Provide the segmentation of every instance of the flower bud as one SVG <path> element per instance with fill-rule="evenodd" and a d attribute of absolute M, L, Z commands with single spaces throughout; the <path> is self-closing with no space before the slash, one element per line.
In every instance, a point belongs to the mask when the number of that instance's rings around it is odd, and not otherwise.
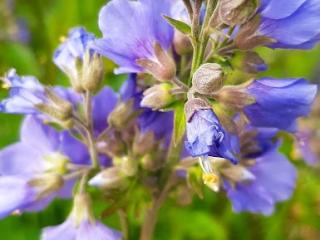
<path fill-rule="evenodd" d="M 121 173 L 121 170 L 117 167 L 110 167 L 100 172 L 96 175 L 89 181 L 89 185 L 103 189 L 117 189 L 126 186 L 125 176 Z"/>
<path fill-rule="evenodd" d="M 245 72 L 255 74 L 264 71 L 266 71 L 268 67 L 267 66 L 264 61 L 257 53 L 252 51 L 249 51 L 245 53 L 245 56 L 243 62 L 243 68 Z"/>
<path fill-rule="evenodd" d="M 201 65 L 198 70 L 194 73 L 192 81 L 193 87 L 198 93 L 203 94 L 210 94 L 218 90 L 222 87 L 224 79 L 224 73 L 220 65 L 215 63 L 207 63 L 202 65 Z"/>
<path fill-rule="evenodd" d="M 133 117 L 136 116 L 137 112 L 133 110 L 135 109 L 133 108 L 134 104 L 134 100 L 132 98 L 131 100 L 124 102 L 120 102 L 115 108 L 109 115 L 108 120 L 109 125 L 114 127 L 117 129 L 123 129 L 123 128 L 128 126 L 129 121 L 132 120 Z"/>
<path fill-rule="evenodd" d="M 190 39 L 184 34 L 177 30 L 175 30 L 174 36 L 174 40 L 173 42 L 175 51 L 180 55 L 186 54 L 192 51 L 192 45 Z"/>
<path fill-rule="evenodd" d="M 258 4 L 257 0 L 221 0 L 219 3 L 219 15 L 222 22 L 228 25 L 232 26 L 239 25 L 244 23 L 253 16 L 253 15 L 256 11 Z"/>
<path fill-rule="evenodd" d="M 137 159 L 132 158 L 128 156 L 123 156 L 121 157 L 117 157 L 113 159 L 114 163 L 114 165 L 118 167 L 123 175 L 130 177 L 135 175 L 137 171 L 138 166 L 138 162 Z"/>
<path fill-rule="evenodd" d="M 93 53 L 91 57 L 90 51 L 89 51 L 85 54 L 84 58 L 84 62 L 82 72 L 82 82 L 81 82 L 84 89 L 92 92 L 97 91 L 104 77 L 104 66 L 103 61 L 100 55 L 96 53 Z"/>
<path fill-rule="evenodd" d="M 148 89 L 144 91 L 143 95 L 144 95 L 140 105 L 143 107 L 147 107 L 152 109 L 154 110 L 158 110 L 163 108 L 169 105 L 173 101 L 173 97 L 170 92 L 172 88 L 171 84 L 164 83 L 160 84 L 159 84 L 155 85 Z"/>
<path fill-rule="evenodd" d="M 145 133 L 140 133 L 136 134 L 134 139 L 133 146 L 133 154 L 135 155 L 139 155 L 141 156 L 146 154 L 152 150 L 155 146 L 156 142 L 154 133 L 151 131 L 149 131 Z"/>
<path fill-rule="evenodd" d="M 189 121 L 192 117 L 196 111 L 206 109 L 211 109 L 210 105 L 205 101 L 203 99 L 197 98 L 193 98 L 188 100 L 185 105 L 185 112 L 187 121 Z"/>
<path fill-rule="evenodd" d="M 231 108 L 240 110 L 244 108 L 246 106 L 255 103 L 255 98 L 246 92 L 244 88 L 240 87 L 226 86 L 221 89 L 215 96 L 216 99 L 226 106 L 230 107 Z"/>
<path fill-rule="evenodd" d="M 156 60 L 144 59 L 139 59 L 137 60 L 137 64 L 141 66 L 155 78 L 160 81 L 169 81 L 175 77 L 176 75 L 176 66 L 174 61 L 171 56 L 169 56 L 167 52 L 165 52 L 157 42 L 154 47 L 154 49 Z"/>

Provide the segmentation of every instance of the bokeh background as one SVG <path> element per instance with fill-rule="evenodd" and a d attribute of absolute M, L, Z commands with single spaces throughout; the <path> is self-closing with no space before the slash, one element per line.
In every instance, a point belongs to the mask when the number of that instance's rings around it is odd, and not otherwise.
<path fill-rule="evenodd" d="M 320 239 L 320 169 L 307 167 L 303 161 L 292 157 L 292 147 L 290 142 L 287 138 L 282 149 L 292 160 L 299 170 L 299 178 L 295 193 L 289 201 L 277 205 L 275 213 L 269 217 L 244 213 L 240 214 L 233 214 L 230 203 L 222 193 L 217 194 L 207 190 L 202 200 L 195 197 L 192 205 L 182 207 L 171 200 L 163 207 L 157 227 L 155 236 L 155 240 L 222 240 L 226 239 L 249 240 L 278 240 L 291 239 L 316 240 Z M 66 84 L 67 80 L 52 62 L 52 55 L 61 38 L 65 35 L 71 27 L 82 25 L 91 31 L 100 36 L 97 23 L 99 9 L 105 4 L 107 0 L 15 0 L 0 0 L 0 75 L 2 76 L 11 67 L 15 67 L 20 75 L 35 75 L 43 82 L 49 84 Z M 70 208 L 70 201 L 56 201 L 45 211 L 38 214 L 25 214 L 21 216 L 12 216 L 0 221 L 0 240 L 34 240 L 39 239 L 40 229 L 45 226 L 58 224 L 64 221 Z M 276 51 L 265 49 L 258 50 L 270 66 L 269 71 L 263 74 L 278 77 L 304 77 L 318 83 L 320 78 L 320 47 L 310 51 Z M 0 144 L 1 148 L 17 140 L 21 117 L 9 115 L 0 114 Z M 112 74 L 113 63 L 107 62 L 109 73 L 106 78 L 106 83 L 117 88 L 125 76 L 115 77 Z M 118 216 L 113 216 L 105 221 L 111 226 L 119 228 Z M 0 97 L 5 96 L 5 91 L 0 89 Z M 134 226 L 136 231 L 139 226 Z"/>

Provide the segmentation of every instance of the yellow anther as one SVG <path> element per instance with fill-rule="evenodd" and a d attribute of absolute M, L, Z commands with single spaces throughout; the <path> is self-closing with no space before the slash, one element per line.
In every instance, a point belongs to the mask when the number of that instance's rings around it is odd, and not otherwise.
<path fill-rule="evenodd" d="M 66 41 L 66 37 L 65 36 L 61 36 L 59 39 L 60 42 L 62 43 Z"/>
<path fill-rule="evenodd" d="M 4 83 L 0 86 L 4 89 L 9 89 L 10 87 L 10 85 L 6 83 Z"/>
<path fill-rule="evenodd" d="M 205 173 L 203 174 L 203 178 L 204 184 L 205 184 L 214 191 L 217 192 L 219 191 L 220 185 L 220 179 L 218 175 L 214 173 Z"/>
<path fill-rule="evenodd" d="M 204 173 L 203 176 L 203 180 L 206 185 L 215 184 L 219 183 L 220 179 L 219 181 L 219 176 L 213 173 Z"/>

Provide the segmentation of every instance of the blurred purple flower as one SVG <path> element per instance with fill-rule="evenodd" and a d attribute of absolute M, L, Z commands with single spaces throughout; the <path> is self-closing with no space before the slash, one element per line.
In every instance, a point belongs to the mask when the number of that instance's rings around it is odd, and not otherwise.
<path fill-rule="evenodd" d="M 137 1 L 119 0 L 112 0 L 104 6 L 100 12 L 99 21 L 99 26 L 104 38 L 96 40 L 94 48 L 98 52 L 116 62 L 119 66 L 115 73 L 130 73 L 141 72 L 142 68 L 135 62 L 139 59 L 147 59 L 152 60 L 156 59 L 154 50 L 154 46 L 157 42 L 166 51 L 171 45 L 173 37 L 173 28 L 163 19 L 162 14 L 169 15 L 171 5 L 169 0 L 162 1 L 144 0 Z"/>
<path fill-rule="evenodd" d="M 289 131 L 295 131 L 296 127 L 296 119 L 303 116 L 307 116 L 311 110 L 311 106 L 315 98 L 317 91 L 317 86 L 309 83 L 303 79 L 281 79 L 264 78 L 254 81 L 246 87 L 246 92 L 255 98 L 255 103 L 245 107 L 244 111 L 253 126 L 260 127 L 271 127 Z"/>

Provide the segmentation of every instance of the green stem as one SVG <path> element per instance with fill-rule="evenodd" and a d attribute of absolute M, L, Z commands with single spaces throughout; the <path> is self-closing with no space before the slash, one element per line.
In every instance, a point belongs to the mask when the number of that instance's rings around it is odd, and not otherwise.
<path fill-rule="evenodd" d="M 122 240 L 129 240 L 129 222 L 127 214 L 125 211 L 126 210 L 121 209 L 117 211 L 119 212 L 118 213 L 120 221 L 122 233 Z"/>
<path fill-rule="evenodd" d="M 86 130 L 88 141 L 88 145 L 90 157 L 92 162 L 92 166 L 94 169 L 98 168 L 99 165 L 98 156 L 95 144 L 95 139 L 93 133 L 92 113 L 92 100 L 91 93 L 88 91 L 86 91 L 84 98 L 84 110 L 86 125 Z"/>

